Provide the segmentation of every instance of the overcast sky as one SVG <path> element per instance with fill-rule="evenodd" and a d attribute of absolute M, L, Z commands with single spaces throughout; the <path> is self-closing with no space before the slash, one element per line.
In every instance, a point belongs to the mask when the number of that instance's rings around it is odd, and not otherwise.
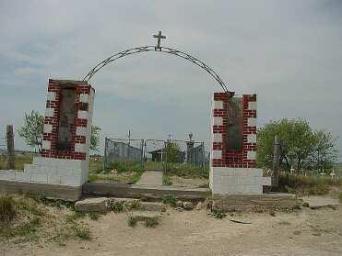
<path fill-rule="evenodd" d="M 128 48 L 156 44 L 151 35 L 162 29 L 167 38 L 162 45 L 186 51 L 202 60 L 216 71 L 227 84 L 230 90 L 239 94 L 258 93 L 258 127 L 266 122 L 283 118 L 302 118 L 308 120 L 314 129 L 324 129 L 338 136 L 338 150 L 342 150 L 342 1 L 315 0 L 305 1 L 207 1 L 142 1 L 74 1 L 50 0 L 30 1 L 0 0 L 0 132 L 4 134 L 5 124 L 13 123 L 16 129 L 22 124 L 24 113 L 33 110 L 44 112 L 48 79 L 80 79 L 97 63 L 114 53 Z M 102 128 L 102 135 L 125 136 L 130 128 L 134 137 L 167 138 L 169 134 L 178 139 L 185 139 L 191 130 L 196 140 L 209 141 L 210 100 L 212 92 L 221 90 L 218 84 L 205 72 L 191 63 L 171 55 L 152 52 L 127 57 L 109 65 L 96 74 L 91 83 L 96 89 L 94 123 Z M 16 135 L 16 148 L 24 148 L 24 142 Z"/>

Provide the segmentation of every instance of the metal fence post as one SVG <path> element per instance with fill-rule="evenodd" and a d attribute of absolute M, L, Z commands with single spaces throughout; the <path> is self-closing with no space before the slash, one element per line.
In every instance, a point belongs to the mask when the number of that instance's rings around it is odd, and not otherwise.
<path fill-rule="evenodd" d="M 141 167 L 144 168 L 144 139 L 141 139 Z"/>

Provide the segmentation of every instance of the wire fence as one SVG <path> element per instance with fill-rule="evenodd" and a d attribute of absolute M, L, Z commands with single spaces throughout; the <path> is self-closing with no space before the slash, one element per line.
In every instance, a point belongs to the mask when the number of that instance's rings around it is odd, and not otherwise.
<path fill-rule="evenodd" d="M 167 170 L 169 164 L 174 164 L 183 165 L 185 164 L 190 166 L 203 167 L 209 164 L 209 154 L 205 152 L 204 142 L 180 140 L 140 139 L 114 138 L 107 137 L 105 138 L 104 163 L 104 168 L 111 168 L 113 164 L 120 163 L 139 165 L 145 169 L 160 169 Z"/>
<path fill-rule="evenodd" d="M 6 141 L 6 137 L 0 137 L 0 155 L 8 154 L 7 153 L 7 148 Z"/>

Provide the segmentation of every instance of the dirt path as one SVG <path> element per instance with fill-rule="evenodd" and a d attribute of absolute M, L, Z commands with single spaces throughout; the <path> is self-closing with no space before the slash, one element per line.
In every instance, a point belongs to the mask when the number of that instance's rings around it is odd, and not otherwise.
<path fill-rule="evenodd" d="M 136 185 L 149 186 L 161 186 L 162 184 L 162 180 L 163 172 L 161 171 L 145 171 L 142 175 L 140 179 L 136 184 Z"/>
<path fill-rule="evenodd" d="M 306 208 L 296 213 L 277 213 L 275 217 L 265 214 L 252 213 L 229 216 L 222 220 L 208 216 L 206 211 L 178 212 L 170 209 L 163 217 L 161 224 L 155 228 L 147 228 L 141 225 L 131 229 L 127 224 L 127 217 L 125 213 L 118 214 L 110 213 L 96 221 L 87 220 L 90 225 L 93 237 L 91 241 L 67 241 L 65 248 L 52 243 L 40 247 L 36 245 L 2 245 L 1 256 L 29 255 L 80 255 L 84 256 L 127 255 L 171 255 L 304 255 L 342 255 L 342 208 L 336 210 L 330 209 L 311 210 Z M 237 224 L 228 220 L 232 218 L 252 222 L 250 225 Z"/>

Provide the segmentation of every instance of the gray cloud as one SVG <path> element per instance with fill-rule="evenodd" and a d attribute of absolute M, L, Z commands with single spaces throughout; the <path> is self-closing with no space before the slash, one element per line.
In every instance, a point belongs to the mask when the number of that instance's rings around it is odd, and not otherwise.
<path fill-rule="evenodd" d="M 217 71 L 233 90 L 239 94 L 257 92 L 259 100 L 259 124 L 285 117 L 294 118 L 298 117 L 307 119 L 315 129 L 326 129 L 338 136 L 342 135 L 341 120 L 342 116 L 341 101 L 342 31 L 342 1 L 213 1 L 53 1 L 2 1 L 0 3 L 0 78 L 2 91 L 0 97 L 3 106 L 0 110 L 0 129 L 4 129 L 5 124 L 14 122 L 17 127 L 21 124 L 24 112 L 33 109 L 43 111 L 48 78 L 63 78 L 80 79 L 98 62 L 117 51 L 136 46 L 155 44 L 151 35 L 161 29 L 168 36 L 165 45 L 187 51 L 203 60 Z M 94 121 L 103 128 L 103 134 L 125 135 L 129 127 L 135 136 L 164 137 L 171 133 L 176 137 L 183 138 L 191 130 L 198 139 L 209 140 L 210 94 L 219 88 L 211 78 L 197 67 L 173 56 L 151 53 L 138 56 L 131 56 L 110 65 L 99 72 L 91 82 L 97 90 Z M 342 152 L 342 140 L 338 139 L 338 147 Z M 18 145 L 23 148 L 23 142 L 18 138 Z"/>

